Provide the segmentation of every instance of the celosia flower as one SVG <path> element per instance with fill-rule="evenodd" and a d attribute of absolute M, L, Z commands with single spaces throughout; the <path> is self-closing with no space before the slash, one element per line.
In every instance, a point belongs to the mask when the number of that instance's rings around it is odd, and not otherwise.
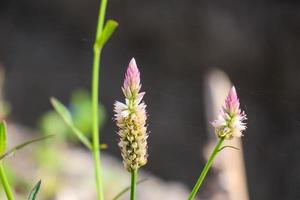
<path fill-rule="evenodd" d="M 222 107 L 218 116 L 218 118 L 211 124 L 214 126 L 216 135 L 220 138 L 228 139 L 232 139 L 234 137 L 239 137 L 243 136 L 243 132 L 246 128 L 246 123 L 242 121 L 247 119 L 246 115 L 244 111 L 241 111 L 240 106 L 239 100 L 234 85 L 229 92 L 229 93 L 225 101 L 225 106 Z"/>
<path fill-rule="evenodd" d="M 148 137 L 146 125 L 146 121 L 147 117 L 146 112 L 146 106 L 142 99 L 145 93 L 146 92 L 140 92 L 141 87 L 140 80 L 140 73 L 138 69 L 134 58 L 133 57 L 129 64 L 125 77 L 124 83 L 122 89 L 125 96 L 125 103 L 115 102 L 114 106 L 115 118 L 116 123 L 119 129 L 118 134 L 120 136 L 119 147 L 120 147 L 124 165 L 127 170 L 130 171 L 137 169 L 146 164 L 148 155 L 147 152 L 147 137 Z"/>

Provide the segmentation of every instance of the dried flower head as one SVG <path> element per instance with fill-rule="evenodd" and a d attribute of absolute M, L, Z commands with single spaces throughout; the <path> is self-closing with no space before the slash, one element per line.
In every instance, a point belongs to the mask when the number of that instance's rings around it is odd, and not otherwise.
<path fill-rule="evenodd" d="M 119 128 L 118 135 L 120 136 L 119 147 L 120 147 L 124 165 L 127 170 L 130 171 L 137 169 L 146 164 L 148 155 L 147 152 L 147 137 L 148 137 L 146 125 L 146 121 L 147 117 L 146 112 L 146 106 L 142 99 L 145 93 L 146 92 L 140 92 L 141 87 L 140 80 L 140 73 L 138 69 L 134 58 L 133 57 L 129 64 L 125 77 L 124 83 L 122 89 L 125 96 L 125 104 L 117 101 L 114 105 L 115 119 L 116 123 Z"/>
<path fill-rule="evenodd" d="M 225 106 L 222 107 L 218 116 L 218 118 L 211 124 L 214 126 L 216 135 L 220 138 L 228 139 L 232 139 L 234 137 L 239 137 L 243 136 L 243 132 L 246 128 L 246 123 L 242 121 L 247 119 L 246 115 L 243 110 L 242 112 L 240 109 L 240 105 L 238 97 L 234 85 L 229 92 L 229 93 L 225 101 Z"/>

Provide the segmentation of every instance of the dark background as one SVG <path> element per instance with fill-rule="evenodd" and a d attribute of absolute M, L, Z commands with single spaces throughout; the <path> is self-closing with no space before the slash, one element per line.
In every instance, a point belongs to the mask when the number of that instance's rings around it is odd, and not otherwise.
<path fill-rule="evenodd" d="M 131 57 L 135 57 L 142 73 L 143 89 L 147 92 L 145 100 L 148 104 L 150 137 L 149 142 L 150 159 L 146 169 L 167 180 L 176 180 L 192 186 L 203 162 L 202 150 L 207 138 L 204 98 L 203 94 L 205 74 L 212 68 L 219 67 L 227 73 L 236 86 L 242 102 L 242 107 L 248 115 L 248 129 L 243 140 L 249 186 L 250 198 L 256 200 L 278 199 L 293 200 L 300 199 L 300 161 L 299 156 L 300 128 L 300 5 L 298 1 L 255 0 L 249 1 L 244 0 L 218 1 L 205 0 L 175 1 L 109 0 L 107 17 L 117 20 L 120 26 L 104 50 L 101 72 L 101 100 L 108 110 L 108 120 L 102 132 L 102 141 L 109 144 L 109 153 L 121 158 L 116 143 L 116 126 L 111 122 L 113 102 L 123 98 L 120 88 L 126 67 Z M 45 110 L 50 109 L 49 96 L 55 96 L 67 102 L 72 90 L 79 87 L 90 88 L 92 56 L 92 46 L 95 30 L 98 8 L 98 1 L 68 0 L 2 0 L 0 4 L 0 62 L 4 65 L 7 74 L 6 95 L 13 108 L 12 116 L 15 121 L 31 127 L 36 126 L 37 120 Z"/>

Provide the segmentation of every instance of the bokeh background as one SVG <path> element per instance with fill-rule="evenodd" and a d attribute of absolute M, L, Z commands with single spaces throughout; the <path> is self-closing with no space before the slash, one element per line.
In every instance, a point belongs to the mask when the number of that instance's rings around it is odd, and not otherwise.
<path fill-rule="evenodd" d="M 248 115 L 248 129 L 243 140 L 244 152 L 250 199 L 260 200 L 275 199 L 295 200 L 300 199 L 300 161 L 299 157 L 300 99 L 300 7 L 299 1 L 258 0 L 246 1 L 224 1 L 194 0 L 186 1 L 166 0 L 162 1 L 120 0 L 109 0 L 107 17 L 117 20 L 120 25 L 104 50 L 101 71 L 100 99 L 106 110 L 106 119 L 102 131 L 102 141 L 109 146 L 107 153 L 121 160 L 117 142 L 116 128 L 112 120 L 113 115 L 112 110 L 114 101 L 123 99 L 120 87 L 123 80 L 124 72 L 131 57 L 135 57 L 142 73 L 143 89 L 147 92 L 145 99 L 148 105 L 150 134 L 149 141 L 149 163 L 146 170 L 165 180 L 178 181 L 191 188 L 204 161 L 202 151 L 207 140 L 207 120 L 205 116 L 204 87 L 205 76 L 210 70 L 218 68 L 227 73 L 237 89 L 240 96 L 242 107 Z M 98 1 L 66 0 L 10 0 L 0 2 L 0 61 L 6 72 L 5 96 L 12 109 L 9 119 L 27 127 L 36 128 L 40 117 L 51 108 L 48 97 L 55 96 L 67 103 L 73 90 L 80 88 L 89 89 L 91 76 L 92 52 L 98 8 Z"/>

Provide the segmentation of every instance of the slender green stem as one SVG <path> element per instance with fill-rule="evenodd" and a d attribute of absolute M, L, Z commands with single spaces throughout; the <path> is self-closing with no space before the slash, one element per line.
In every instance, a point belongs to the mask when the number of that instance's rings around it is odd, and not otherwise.
<path fill-rule="evenodd" d="M 6 195 L 8 200 L 14 200 L 13 194 L 8 182 L 8 180 L 7 180 L 3 166 L 3 165 L 0 161 L 0 176 L 1 182 L 5 191 Z"/>
<path fill-rule="evenodd" d="M 93 115 L 93 153 L 95 169 L 96 180 L 97 198 L 98 200 L 102 200 L 104 199 L 103 194 L 103 189 L 101 177 L 101 170 L 100 153 L 99 142 L 100 144 L 99 133 L 99 126 L 98 121 L 99 123 L 98 108 L 98 91 L 99 75 L 100 51 L 98 54 L 94 56 L 93 75 L 92 91 L 92 95 Z"/>
<path fill-rule="evenodd" d="M 93 73 L 92 82 L 92 103 L 93 131 L 93 149 L 92 151 L 94 159 L 95 171 L 96 177 L 97 199 L 100 200 L 104 200 L 103 189 L 101 175 L 100 149 L 99 146 L 100 142 L 99 129 L 99 80 L 100 64 L 100 60 L 102 47 L 100 47 L 97 43 L 102 33 L 104 24 L 105 15 L 107 4 L 107 0 L 101 0 L 101 4 L 100 6 L 98 20 L 96 36 L 94 47 Z"/>
<path fill-rule="evenodd" d="M 223 137 L 221 140 L 220 138 L 214 149 L 207 162 L 198 179 L 188 199 L 189 200 L 193 200 L 195 197 L 206 176 L 215 158 L 218 153 L 221 146 L 224 141 Z"/>
<path fill-rule="evenodd" d="M 131 173 L 131 189 L 130 200 L 135 200 L 136 198 L 136 190 L 137 182 L 138 170 L 136 169 L 134 170 L 132 170 Z"/>
<path fill-rule="evenodd" d="M 97 28 L 96 37 L 96 42 L 99 39 L 103 30 L 105 16 L 106 12 L 107 4 L 107 0 L 101 0 L 101 3 L 99 11 L 98 20 Z"/>

